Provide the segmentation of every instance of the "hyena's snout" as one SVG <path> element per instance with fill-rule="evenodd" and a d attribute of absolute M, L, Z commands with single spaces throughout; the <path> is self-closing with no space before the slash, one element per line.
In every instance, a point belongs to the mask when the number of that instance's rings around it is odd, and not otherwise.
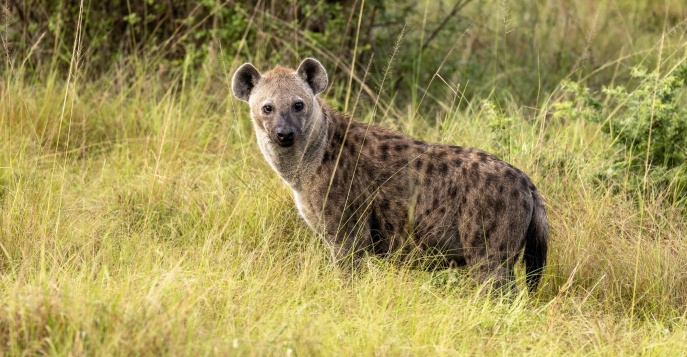
<path fill-rule="evenodd" d="M 291 147 L 295 142 L 298 138 L 300 134 L 300 130 L 297 125 L 287 118 L 280 118 L 274 126 L 271 133 L 272 138 L 279 146 L 284 147 Z"/>
<path fill-rule="evenodd" d="M 295 130 L 293 127 L 287 126 L 282 126 L 275 129 L 275 135 L 277 139 L 276 142 L 282 147 L 288 147 L 292 146 L 294 142 Z"/>

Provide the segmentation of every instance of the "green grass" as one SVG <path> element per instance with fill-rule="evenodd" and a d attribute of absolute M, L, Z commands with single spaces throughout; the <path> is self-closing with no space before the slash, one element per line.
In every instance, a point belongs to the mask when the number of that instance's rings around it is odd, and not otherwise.
<path fill-rule="evenodd" d="M 330 261 L 327 247 L 299 218 L 288 189 L 264 161 L 256 145 L 246 106 L 232 97 L 226 79 L 240 62 L 209 63 L 210 72 L 183 68 L 164 75 L 136 64 L 109 72 L 92 81 L 48 71 L 44 75 L 23 76 L 19 67 L 7 71 L 0 83 L 0 355 L 450 355 L 683 355 L 687 345 L 687 221 L 683 208 L 673 204 L 669 191 L 657 189 L 634 195 L 621 181 L 602 184 L 596 179 L 621 153 L 595 122 L 554 117 L 555 105 L 565 99 L 556 91 L 537 108 L 523 107 L 516 102 L 468 101 L 446 87 L 447 97 L 373 106 L 374 100 L 351 94 L 351 104 L 362 117 L 431 141 L 478 147 L 498 154 L 530 175 L 545 197 L 551 227 L 550 254 L 540 292 L 506 301 L 486 296 L 462 269 L 433 272 L 414 270 L 372 258 L 366 260 L 360 276 L 348 281 Z M 679 42 L 657 59 L 663 74 L 687 60 L 686 43 Z M 346 95 L 347 83 L 334 83 L 328 101 L 341 104 Z M 419 68 L 432 74 L 437 68 Z"/>

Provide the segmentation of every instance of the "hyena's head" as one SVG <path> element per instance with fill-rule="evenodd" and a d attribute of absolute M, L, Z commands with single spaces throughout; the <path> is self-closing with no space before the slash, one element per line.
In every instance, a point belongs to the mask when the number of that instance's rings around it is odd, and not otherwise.
<path fill-rule="evenodd" d="M 238 68 L 232 79 L 232 88 L 236 97 L 249 103 L 251 115 L 261 149 L 266 155 L 291 156 L 305 149 L 312 137 L 317 126 L 322 125 L 321 109 L 316 96 L 327 88 L 328 80 L 327 75 L 323 66 L 315 59 L 309 58 L 304 60 L 296 70 L 278 66 L 262 75 L 252 64 L 247 63 Z"/>

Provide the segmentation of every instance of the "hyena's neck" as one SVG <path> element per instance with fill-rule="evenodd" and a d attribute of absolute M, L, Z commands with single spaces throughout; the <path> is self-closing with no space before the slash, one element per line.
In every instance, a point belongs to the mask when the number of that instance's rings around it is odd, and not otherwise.
<path fill-rule="evenodd" d="M 330 153 L 331 157 L 323 159 L 331 165 L 330 170 L 335 166 L 339 165 L 337 161 L 352 159 L 348 156 L 354 155 L 357 162 L 360 158 L 357 153 L 363 145 L 360 141 L 360 137 L 353 137 L 349 133 L 358 131 L 368 125 L 354 120 L 353 117 L 339 113 L 326 106 L 324 111 L 327 118 L 328 128 L 326 147 L 326 151 Z M 343 147 L 348 147 L 347 151 L 342 151 Z"/>

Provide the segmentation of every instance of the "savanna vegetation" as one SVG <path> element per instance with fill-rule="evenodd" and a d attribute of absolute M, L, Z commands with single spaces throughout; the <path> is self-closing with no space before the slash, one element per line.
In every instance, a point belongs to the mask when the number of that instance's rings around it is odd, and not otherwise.
<path fill-rule="evenodd" d="M 82 1 L 2 0 L 0 80 L 0 355 L 613 355 L 682 355 L 687 348 L 687 2 L 677 0 L 453 0 L 449 1 L 323 0 Z M 545 197 L 551 228 L 549 260 L 539 292 L 506 299 L 491 297 L 461 269 L 424 272 L 370 257 L 359 276 L 347 280 L 330 261 L 326 245 L 300 221 L 289 191 L 262 158 L 256 145 L 246 105 L 233 98 L 229 85 L 233 71 L 247 60 L 264 70 L 278 63 L 295 66 L 306 56 L 318 57 L 328 69 L 331 83 L 325 100 L 343 112 L 431 141 L 477 147 L 494 153 L 528 173 Z"/>

